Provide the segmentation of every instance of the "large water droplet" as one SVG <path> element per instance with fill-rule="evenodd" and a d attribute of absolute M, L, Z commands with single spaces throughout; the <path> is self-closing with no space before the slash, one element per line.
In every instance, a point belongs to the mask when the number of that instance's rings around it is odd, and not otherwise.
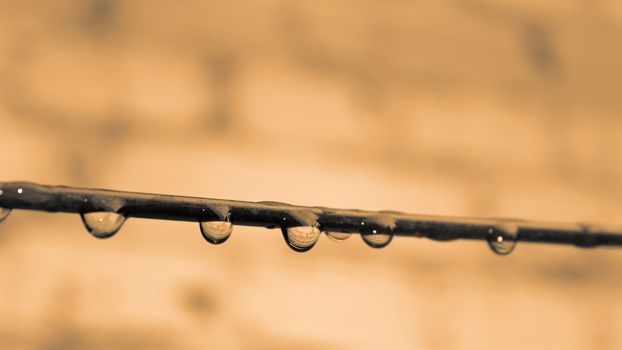
<path fill-rule="evenodd" d="M 360 224 L 360 233 L 363 240 L 367 245 L 373 248 L 382 248 L 388 245 L 393 240 L 393 228 L 395 227 L 395 223 L 394 219 L 387 215 L 382 215 L 364 219 Z"/>
<path fill-rule="evenodd" d="M 362 232 L 361 235 L 362 238 L 366 244 L 373 248 L 382 248 L 386 246 L 392 241 L 393 235 L 389 233 L 383 233 L 376 229 L 374 229 L 367 232 Z"/>
<path fill-rule="evenodd" d="M 221 244 L 228 240 L 231 235 L 233 228 L 233 223 L 226 221 L 206 221 L 204 222 L 200 222 L 200 226 L 201 232 L 204 238 L 209 242 L 213 244 Z"/>
<path fill-rule="evenodd" d="M 342 241 L 348 239 L 351 235 L 350 233 L 334 232 L 326 232 L 326 235 L 331 239 L 335 241 Z"/>
<path fill-rule="evenodd" d="M 108 238 L 114 235 L 121 228 L 126 218 L 120 214 L 112 212 L 92 212 L 90 213 L 85 213 L 81 214 L 82 221 L 92 235 L 98 238 Z"/>
<path fill-rule="evenodd" d="M 12 209 L 6 208 L 4 208 L 0 207 L 0 222 L 4 220 L 10 214 L 11 210 Z"/>
<path fill-rule="evenodd" d="M 518 237 L 518 227 L 514 225 L 502 225 L 494 227 L 488 229 L 487 241 L 491 249 L 497 254 L 502 255 L 506 255 L 511 253 L 515 247 Z"/>
<path fill-rule="evenodd" d="M 393 235 L 391 227 L 394 225 L 393 221 L 389 218 L 383 216 L 361 221 L 360 231 L 363 241 L 372 248 L 382 248 L 386 246 L 391 242 Z"/>
<path fill-rule="evenodd" d="M 311 226 L 299 226 L 297 227 L 283 228 L 283 233 L 286 240 L 288 244 L 294 251 L 301 252 L 305 252 L 311 249 L 317 242 L 319 238 L 321 231 L 317 227 Z"/>

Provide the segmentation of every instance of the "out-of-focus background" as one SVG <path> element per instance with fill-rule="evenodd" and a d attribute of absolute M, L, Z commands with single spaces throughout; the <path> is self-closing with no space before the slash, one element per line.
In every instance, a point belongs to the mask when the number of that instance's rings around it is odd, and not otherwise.
<path fill-rule="evenodd" d="M 439 1 L 130 1 L 110 0 L 2 1 L 0 12 L 0 179 L 232 199 L 281 201 L 296 204 L 448 215 L 515 217 L 552 221 L 622 223 L 622 3 L 618 0 L 584 1 L 467 0 Z M 102 241 L 88 235 L 77 216 L 16 211 L 0 227 L 0 348 L 5 349 L 283 349 L 376 349 L 380 348 L 475 349 L 621 349 L 622 341 L 622 253 L 614 249 L 583 250 L 572 247 L 523 244 L 507 257 L 495 257 L 484 242 L 436 242 L 398 237 L 384 250 L 371 250 L 356 236 L 340 244 L 324 238 L 306 255 L 290 251 L 277 230 L 237 227 L 228 243 L 215 247 L 202 240 L 197 224 L 130 219 L 116 237 Z"/>

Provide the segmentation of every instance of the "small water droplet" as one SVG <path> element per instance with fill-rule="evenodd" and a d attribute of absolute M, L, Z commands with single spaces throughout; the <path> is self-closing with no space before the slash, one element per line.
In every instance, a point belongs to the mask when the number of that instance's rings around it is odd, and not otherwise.
<path fill-rule="evenodd" d="M 372 248 L 382 248 L 388 245 L 391 241 L 393 237 L 392 228 L 393 222 L 384 217 L 374 217 L 366 221 L 362 221 L 360 231 L 363 241 Z"/>
<path fill-rule="evenodd" d="M 515 248 L 518 236 L 518 230 L 517 226 L 513 225 L 502 225 L 487 229 L 488 230 L 487 240 L 490 247 L 496 254 L 501 255 L 505 255 L 510 254 L 513 250 Z"/>
<path fill-rule="evenodd" d="M 311 249 L 317 242 L 319 238 L 321 231 L 317 227 L 313 226 L 299 226 L 297 227 L 283 228 L 283 233 L 286 240 L 288 244 L 294 251 L 301 252 L 305 252 Z"/>
<path fill-rule="evenodd" d="M 19 193 L 17 194 L 22 194 L 23 193 L 23 189 L 22 188 L 18 188 L 17 192 Z"/>
<path fill-rule="evenodd" d="M 233 228 L 233 224 L 228 221 L 206 221 L 204 222 L 200 222 L 200 226 L 201 232 L 204 238 L 209 242 L 213 244 L 221 244 L 228 240 L 231 235 Z"/>
<path fill-rule="evenodd" d="M 348 239 L 351 235 L 350 233 L 334 232 L 326 232 L 326 235 L 331 239 L 335 241 L 342 241 Z"/>
<path fill-rule="evenodd" d="M 386 246 L 392 241 L 393 235 L 389 233 L 381 233 L 377 230 L 373 230 L 369 233 L 361 233 L 362 238 L 366 244 L 373 248 L 382 248 Z"/>
<path fill-rule="evenodd" d="M 125 217 L 120 214 L 112 212 L 92 212 L 90 213 L 86 213 L 80 214 L 83 222 L 89 232 L 94 236 L 98 238 L 108 238 L 116 234 L 125 221 Z"/>
<path fill-rule="evenodd" d="M 8 208 L 4 208 L 0 207 L 0 222 L 7 218 L 11 211 L 12 210 Z"/>

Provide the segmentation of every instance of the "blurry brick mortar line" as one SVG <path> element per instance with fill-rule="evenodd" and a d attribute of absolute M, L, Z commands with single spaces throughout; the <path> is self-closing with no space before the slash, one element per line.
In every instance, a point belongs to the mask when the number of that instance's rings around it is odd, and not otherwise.
<path fill-rule="evenodd" d="M 264 227 L 268 228 L 315 227 L 325 232 L 338 232 L 356 234 L 384 233 L 397 236 L 423 237 L 440 241 L 449 241 L 459 239 L 488 240 L 491 245 L 491 235 L 500 242 L 506 237 L 525 242 L 567 244 L 585 248 L 600 246 L 622 246 L 622 228 L 599 225 L 551 223 L 514 219 L 497 219 L 437 216 L 409 214 L 393 211 L 371 211 L 290 205 L 276 202 L 253 202 L 119 191 L 43 185 L 24 182 L 0 183 L 0 208 L 85 214 L 95 212 L 116 213 L 126 217 L 197 222 L 218 221 L 228 221 L 235 225 Z"/>

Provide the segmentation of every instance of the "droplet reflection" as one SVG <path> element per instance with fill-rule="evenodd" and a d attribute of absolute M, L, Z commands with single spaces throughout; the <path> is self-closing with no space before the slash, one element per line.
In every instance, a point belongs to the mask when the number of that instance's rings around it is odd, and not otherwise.
<path fill-rule="evenodd" d="M 384 216 L 370 218 L 361 222 L 360 234 L 364 242 L 369 246 L 377 249 L 386 247 L 393 239 L 392 227 L 394 226 L 394 222 L 390 217 Z"/>
<path fill-rule="evenodd" d="M 493 227 L 488 229 L 487 241 L 492 251 L 499 255 L 507 255 L 511 253 L 515 248 L 518 237 L 518 228 L 514 225 L 499 225 L 501 226 Z"/>
<path fill-rule="evenodd" d="M 93 212 L 89 213 L 85 213 L 81 214 L 81 218 L 89 233 L 98 238 L 109 238 L 119 231 L 125 220 L 124 216 L 120 214 L 112 212 Z"/>
<path fill-rule="evenodd" d="M 349 238 L 351 235 L 350 233 L 334 232 L 326 232 L 326 234 L 331 240 L 338 241 L 343 241 Z"/>
<path fill-rule="evenodd" d="M 393 235 L 389 233 L 382 233 L 375 229 L 368 232 L 362 232 L 361 235 L 362 238 L 366 244 L 373 248 L 378 248 L 376 249 L 382 248 L 386 246 L 392 241 Z"/>
<path fill-rule="evenodd" d="M 301 226 L 297 227 L 291 227 L 287 229 L 283 228 L 283 233 L 286 240 L 288 244 L 294 251 L 299 252 L 305 252 L 311 249 L 317 242 L 319 238 L 321 231 L 317 227 L 311 226 Z"/>
<path fill-rule="evenodd" d="M 206 221 L 204 222 L 200 222 L 200 226 L 201 232 L 203 236 L 209 243 L 216 244 L 221 244 L 228 240 L 231 235 L 233 228 L 233 223 L 226 221 Z"/>

